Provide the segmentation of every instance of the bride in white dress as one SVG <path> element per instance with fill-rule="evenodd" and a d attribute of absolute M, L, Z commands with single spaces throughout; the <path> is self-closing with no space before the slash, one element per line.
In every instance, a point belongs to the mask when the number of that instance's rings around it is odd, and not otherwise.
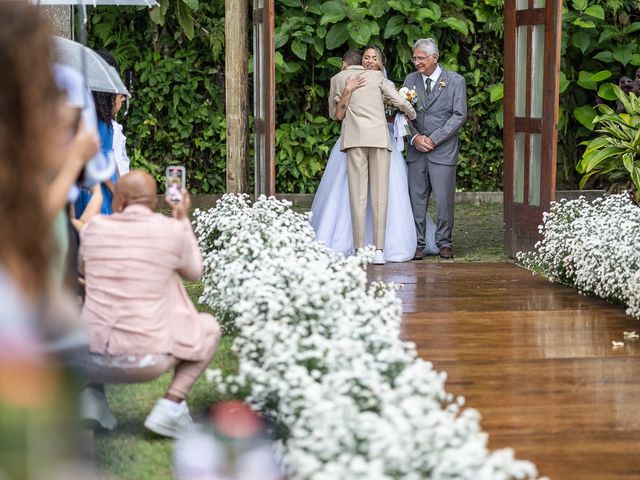
<path fill-rule="evenodd" d="M 316 234 L 316 239 L 323 242 L 333 250 L 346 256 L 353 252 L 353 241 L 348 186 L 346 153 L 340 150 L 341 139 L 339 137 L 332 150 L 313 202 L 311 222 Z M 416 233 L 409 195 L 406 162 L 394 139 L 393 124 L 389 124 L 392 147 L 389 177 L 388 203 L 384 255 L 386 262 L 405 262 L 413 259 L 417 244 Z M 435 244 L 435 224 L 427 213 L 427 221 L 425 254 L 438 254 L 438 249 Z M 368 69 L 381 69 L 382 54 L 376 48 L 366 48 L 363 66 Z M 370 201 L 367 207 L 365 245 L 372 244 L 372 220 Z"/>

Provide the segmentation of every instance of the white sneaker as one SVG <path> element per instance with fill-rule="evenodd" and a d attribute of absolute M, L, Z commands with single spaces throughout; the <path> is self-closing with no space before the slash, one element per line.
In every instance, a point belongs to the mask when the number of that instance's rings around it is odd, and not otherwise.
<path fill-rule="evenodd" d="M 180 438 L 193 431 L 194 425 L 186 401 L 183 401 L 179 404 L 163 398 L 157 401 L 153 409 L 144 422 L 145 427 L 159 435 L 175 438 Z"/>
<path fill-rule="evenodd" d="M 373 264 L 376 265 L 384 265 L 386 262 L 383 254 L 383 250 L 377 249 L 374 254 Z"/>
<path fill-rule="evenodd" d="M 114 430 L 117 425 L 117 420 L 110 409 L 105 396 L 104 392 L 100 391 L 96 389 L 87 387 L 81 392 L 79 401 L 80 413 L 80 418 L 84 421 L 95 422 L 103 428 L 107 430 Z"/>

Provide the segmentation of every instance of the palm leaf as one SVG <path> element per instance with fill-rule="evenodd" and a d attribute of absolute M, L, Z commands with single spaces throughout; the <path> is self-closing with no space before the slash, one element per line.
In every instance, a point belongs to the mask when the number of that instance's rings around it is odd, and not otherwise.
<path fill-rule="evenodd" d="M 618 147 L 607 147 L 588 157 L 588 159 L 586 167 L 586 171 L 589 172 L 593 170 L 597 166 L 605 160 L 613 156 L 621 154 L 625 150 Z"/>
<path fill-rule="evenodd" d="M 633 174 L 634 170 L 634 167 L 633 154 L 629 153 L 626 153 L 622 155 L 623 164 L 629 173 Z"/>
<path fill-rule="evenodd" d="M 610 139 L 606 137 L 598 137 L 590 141 L 581 142 L 581 144 L 588 145 L 583 155 L 586 155 L 592 152 L 601 148 L 610 143 Z"/>
<path fill-rule="evenodd" d="M 618 99 L 623 105 L 626 112 L 631 113 L 636 113 L 636 109 L 633 104 L 638 102 L 633 102 L 631 98 L 619 87 L 613 84 L 614 93 Z"/>

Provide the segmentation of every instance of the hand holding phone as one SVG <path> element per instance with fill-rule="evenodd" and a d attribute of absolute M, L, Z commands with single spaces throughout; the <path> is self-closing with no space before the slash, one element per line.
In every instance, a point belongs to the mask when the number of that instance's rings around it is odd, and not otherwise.
<path fill-rule="evenodd" d="M 180 201 L 176 203 L 171 203 L 172 213 L 173 218 L 180 220 L 186 218 L 188 219 L 191 206 L 190 196 L 186 190 L 182 190 L 182 197 Z"/>

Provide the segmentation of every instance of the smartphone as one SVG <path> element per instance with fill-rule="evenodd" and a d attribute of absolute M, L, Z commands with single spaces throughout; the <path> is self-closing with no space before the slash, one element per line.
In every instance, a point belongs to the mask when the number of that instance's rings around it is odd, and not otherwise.
<path fill-rule="evenodd" d="M 166 170 L 166 188 L 165 195 L 168 201 L 175 204 L 179 203 L 182 199 L 182 191 L 186 186 L 186 171 L 184 166 L 169 166 Z"/>

